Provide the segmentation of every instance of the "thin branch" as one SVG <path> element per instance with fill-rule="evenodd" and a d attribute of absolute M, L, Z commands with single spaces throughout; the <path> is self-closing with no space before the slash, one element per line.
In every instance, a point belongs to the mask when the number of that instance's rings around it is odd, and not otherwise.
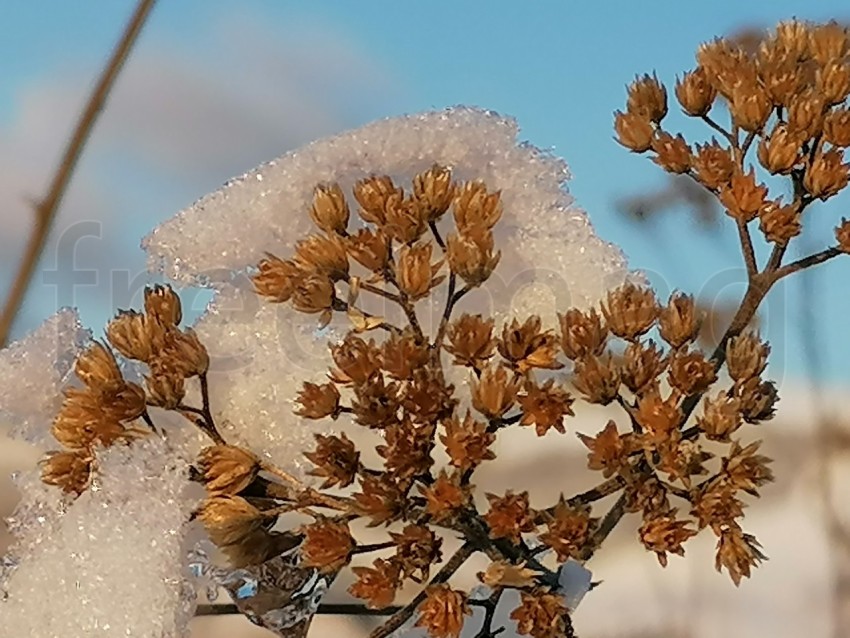
<path fill-rule="evenodd" d="M 415 612 L 418 607 L 426 598 L 426 590 L 422 589 L 408 604 L 398 611 L 386 622 L 370 634 L 368 638 L 385 638 L 390 635 L 405 623 Z M 433 585 L 447 582 L 450 578 L 476 550 L 471 542 L 465 542 L 437 573 L 429 583 Z"/>
<path fill-rule="evenodd" d="M 440 233 L 435 221 L 429 221 L 429 227 L 436 242 L 441 249 L 445 252 L 446 250 L 446 244 Z"/>
<path fill-rule="evenodd" d="M 778 280 L 799 271 L 825 262 L 844 253 L 839 247 L 835 246 L 813 254 L 790 263 L 774 271 L 773 276 Z"/>
<path fill-rule="evenodd" d="M 481 628 L 474 638 L 492 638 L 505 631 L 504 627 L 494 630 L 492 628 L 495 612 L 504 589 L 499 588 L 492 592 L 488 599 L 481 601 L 470 601 L 470 604 L 477 604 L 485 608 L 485 615 Z"/>
<path fill-rule="evenodd" d="M 758 274 L 758 269 L 751 235 L 747 225 L 743 220 L 735 218 L 743 255 L 749 282 Z"/>
<path fill-rule="evenodd" d="M 708 115 L 703 115 L 702 120 L 710 127 L 722 135 L 732 146 L 737 147 L 737 141 L 733 135 L 716 122 Z"/>
<path fill-rule="evenodd" d="M 35 207 L 35 217 L 33 229 L 0 316 L 0 347 L 6 346 L 12 325 L 19 311 L 54 222 L 57 212 L 79 159 L 114 84 L 154 5 L 156 0 L 140 0 L 91 94 L 65 150 L 45 196 Z"/>
<path fill-rule="evenodd" d="M 339 603 L 325 603 L 320 605 L 316 613 L 318 615 L 338 615 L 361 616 L 389 616 L 400 611 L 401 607 L 397 606 L 393 606 L 381 609 L 372 609 L 361 604 Z M 209 604 L 205 605 L 198 605 L 194 616 L 240 615 L 241 613 L 235 605 L 231 604 Z"/>

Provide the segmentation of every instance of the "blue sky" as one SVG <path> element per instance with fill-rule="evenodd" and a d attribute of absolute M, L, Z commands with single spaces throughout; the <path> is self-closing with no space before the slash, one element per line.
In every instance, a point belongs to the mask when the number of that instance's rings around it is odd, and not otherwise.
<path fill-rule="evenodd" d="M 138 133 L 122 132 L 118 123 L 97 129 L 68 204 L 94 215 L 95 208 L 121 207 L 124 223 L 85 245 L 87 252 L 110 253 L 136 273 L 143 261 L 136 242 L 150 227 L 233 175 L 304 142 L 307 134 L 328 134 L 381 117 L 459 104 L 478 105 L 517 117 L 524 138 L 567 159 L 574 176 L 570 188 L 602 236 L 621 245 L 635 268 L 645 269 L 661 291 L 677 288 L 723 298 L 741 294 L 740 258 L 729 228 L 708 232 L 695 225 L 685 209 L 675 210 L 646 229 L 619 215 L 614 204 L 620 197 L 663 186 L 666 178 L 650 161 L 627 153 L 612 140 L 612 112 L 624 105 L 625 85 L 638 73 L 656 71 L 671 89 L 676 75 L 692 66 L 694 49 L 701 42 L 744 26 L 768 26 L 791 16 L 813 19 L 850 18 L 850 10 L 835 0 L 818 2 L 816 11 L 801 2 L 542 2 L 320 2 L 172 0 L 158 5 L 128 67 L 126 85 L 143 81 L 155 100 L 182 99 L 166 87 L 159 96 L 159 75 L 185 63 L 187 78 L 196 71 L 206 83 L 194 93 L 208 91 L 217 131 L 233 124 L 235 136 L 203 148 L 200 134 L 164 158 L 145 146 L 145 138 L 156 139 L 158 125 L 178 130 L 192 124 L 169 122 L 170 106 L 146 118 L 143 104 L 133 111 L 129 96 L 116 112 L 130 111 Z M 80 107 L 80 101 L 132 7 L 132 2 L 6 0 L 0 10 L 0 54 L 5 62 L 0 77 L 0 143 L 13 138 L 30 164 L 51 164 L 61 148 L 61 132 Z M 850 344 L 844 336 L 843 318 L 850 309 L 843 287 L 850 265 L 835 262 L 806 285 L 817 286 L 818 339 L 822 347 L 825 375 L 836 382 L 850 381 Z M 774 293 L 767 308 L 765 328 L 777 351 L 772 368 L 775 376 L 800 376 L 800 302 L 799 285 L 793 283 Z M 842 215 L 850 216 L 850 202 L 846 197 L 814 210 L 812 233 L 800 241 L 820 248 Z M 38 290 L 31 298 L 18 333 L 56 307 L 56 296 Z M 101 324 L 109 311 L 96 296 L 82 293 L 79 304 L 94 303 L 85 319 Z M 264 65 L 287 67 L 283 78 L 298 90 L 287 94 L 274 77 L 263 87 Z M 253 122 L 238 122 L 242 101 L 246 100 L 273 123 L 266 137 L 261 116 L 242 110 Z M 304 127 L 296 116 L 286 130 L 286 115 L 321 111 Z M 281 104 L 281 123 L 264 104 Z M 689 126 L 696 136 L 707 133 Z"/>

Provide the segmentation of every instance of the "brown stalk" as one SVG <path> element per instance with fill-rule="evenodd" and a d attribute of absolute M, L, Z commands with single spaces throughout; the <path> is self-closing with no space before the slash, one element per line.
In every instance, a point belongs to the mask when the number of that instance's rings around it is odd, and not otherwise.
<path fill-rule="evenodd" d="M 34 207 L 34 225 L 0 316 L 0 347 L 6 346 L 12 326 L 21 306 L 59 208 L 79 159 L 118 76 L 124 65 L 154 5 L 156 0 L 140 0 L 137 5 L 99 79 L 93 90 L 70 138 L 46 194 Z"/>

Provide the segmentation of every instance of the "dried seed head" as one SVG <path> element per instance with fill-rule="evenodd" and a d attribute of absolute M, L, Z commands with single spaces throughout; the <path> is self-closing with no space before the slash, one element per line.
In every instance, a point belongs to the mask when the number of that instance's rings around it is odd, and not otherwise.
<path fill-rule="evenodd" d="M 386 235 L 403 244 L 410 244 L 419 240 L 428 228 L 426 213 L 417 199 L 411 197 L 405 198 L 400 191 L 389 196 L 385 205 L 385 223 L 382 228 Z"/>
<path fill-rule="evenodd" d="M 650 435 L 651 441 L 655 444 L 663 443 L 671 439 L 683 420 L 683 414 L 674 398 L 662 399 L 656 388 L 654 391 L 647 391 L 638 398 L 637 409 L 634 416 L 643 431 Z"/>
<path fill-rule="evenodd" d="M 464 183 L 457 191 L 453 204 L 454 218 L 457 229 L 463 234 L 473 228 L 482 226 L 487 229 L 492 229 L 501 217 L 502 213 L 501 195 L 499 191 L 490 193 L 483 181 L 478 180 Z"/>
<path fill-rule="evenodd" d="M 433 446 L 433 434 L 436 427 L 432 424 L 418 424 L 406 419 L 400 422 L 387 425 L 382 432 L 386 445 L 376 445 L 376 451 L 384 460 L 384 466 L 387 472 L 397 481 L 403 484 L 408 484 L 410 479 L 428 474 L 430 469 L 434 462 L 431 453 Z"/>
<path fill-rule="evenodd" d="M 559 316 L 559 321 L 561 329 L 561 346 L 564 353 L 569 359 L 574 360 L 590 355 L 599 355 L 604 351 L 608 330 L 601 317 L 595 309 L 591 309 L 586 313 L 574 308 Z"/>
<path fill-rule="evenodd" d="M 596 525 L 597 519 L 591 518 L 589 507 L 574 508 L 569 506 L 562 496 L 561 496 L 551 515 L 547 516 L 547 531 L 539 536 L 540 541 L 555 551 L 560 562 L 566 561 L 570 558 L 578 558 L 585 548 Z"/>
<path fill-rule="evenodd" d="M 400 380 L 409 380 L 413 375 L 414 371 L 424 366 L 428 361 L 430 354 L 427 346 L 419 342 L 409 327 L 405 332 L 393 333 L 381 346 L 381 367 L 383 371 L 393 378 Z"/>
<path fill-rule="evenodd" d="M 622 369 L 622 381 L 631 392 L 638 394 L 646 387 L 654 382 L 667 366 L 667 360 L 654 342 L 650 340 L 645 343 L 635 342 L 628 345 L 625 352 Z"/>
<path fill-rule="evenodd" d="M 730 397 L 725 391 L 720 391 L 714 398 L 706 397 L 703 402 L 703 416 L 697 418 L 697 425 L 705 434 L 706 438 L 715 441 L 729 441 L 729 435 L 736 431 L 742 424 L 740 401 L 734 397 Z"/>
<path fill-rule="evenodd" d="M 745 223 L 752 221 L 765 203 L 768 189 L 765 185 L 756 183 L 755 176 L 755 170 L 752 166 L 747 174 L 736 168 L 728 186 L 721 189 L 719 197 L 721 203 L 726 209 L 728 215 Z"/>
<path fill-rule="evenodd" d="M 336 416 L 339 406 L 340 395 L 334 383 L 318 384 L 304 382 L 301 390 L 296 400 L 300 407 L 295 410 L 296 414 L 308 419 L 321 419 L 330 416 Z"/>
<path fill-rule="evenodd" d="M 847 186 L 850 175 L 850 163 L 843 163 L 844 155 L 843 149 L 834 148 L 827 151 L 817 153 L 814 160 L 805 172 L 803 183 L 806 190 L 814 197 L 823 201 L 835 195 Z"/>
<path fill-rule="evenodd" d="M 357 385 L 363 384 L 377 372 L 380 366 L 380 351 L 373 339 L 367 341 L 356 335 L 349 333 L 341 343 L 330 345 L 331 354 L 337 368 L 331 372 L 330 377 L 334 382 L 343 384 L 350 383 Z"/>
<path fill-rule="evenodd" d="M 282 303 L 290 299 L 297 285 L 304 278 L 305 273 L 295 262 L 282 260 L 268 253 L 267 257 L 260 261 L 257 267 L 259 271 L 252 276 L 252 283 L 256 292 L 271 302 Z"/>
<path fill-rule="evenodd" d="M 572 382 L 576 389 L 583 394 L 588 402 L 606 405 L 615 399 L 618 394 L 621 380 L 620 371 L 610 352 L 606 357 L 587 356 L 575 362 L 574 375 Z"/>
<path fill-rule="evenodd" d="M 211 497 L 205 500 L 197 516 L 202 522 L 213 543 L 219 547 L 239 544 L 253 533 L 264 528 L 267 520 L 260 511 L 244 499 L 238 496 L 223 495 Z"/>
<path fill-rule="evenodd" d="M 368 270 L 375 272 L 382 272 L 387 265 L 389 254 L 387 237 L 379 230 L 375 231 L 367 228 L 361 228 L 353 235 L 347 238 L 346 249 L 349 255 Z"/>
<path fill-rule="evenodd" d="M 465 617 L 472 615 L 472 610 L 467 600 L 467 596 L 464 592 L 452 589 L 446 584 L 430 585 L 425 591 L 426 599 L 418 606 L 419 617 L 414 626 L 419 627 L 425 627 L 430 638 L 458 638 L 463 628 Z"/>
<path fill-rule="evenodd" d="M 696 55 L 698 65 L 704 69 L 707 80 L 722 95 L 729 100 L 731 100 L 734 89 L 741 82 L 756 75 L 753 63 L 737 45 L 723 39 L 716 39 L 711 42 L 700 45 Z"/>
<path fill-rule="evenodd" d="M 636 77 L 635 81 L 628 87 L 627 111 L 645 118 L 657 124 L 663 119 L 667 112 L 667 95 L 665 87 L 658 80 L 656 76 L 645 75 L 641 77 Z"/>
<path fill-rule="evenodd" d="M 732 92 L 732 98 L 730 109 L 734 123 L 742 129 L 749 132 L 757 132 L 761 130 L 773 110 L 773 104 L 766 92 L 757 81 L 746 82 L 744 81 L 735 86 Z"/>
<path fill-rule="evenodd" d="M 811 89 L 793 96 L 788 107 L 787 121 L 790 132 L 803 140 L 813 138 L 821 132 L 826 105 L 822 96 Z"/>
<path fill-rule="evenodd" d="M 466 505 L 470 499 L 472 486 L 460 484 L 460 478 L 457 473 L 449 474 L 442 469 L 435 481 L 430 486 L 420 486 L 419 490 L 426 499 L 425 511 L 438 523 L 447 521 L 452 519 L 458 511 Z"/>
<path fill-rule="evenodd" d="M 810 38 L 809 26 L 805 22 L 795 19 L 780 22 L 776 27 L 774 37 L 775 46 L 780 49 L 788 52 L 789 55 L 795 58 L 801 58 L 809 52 Z"/>
<path fill-rule="evenodd" d="M 390 536 L 396 547 L 394 562 L 400 566 L 403 577 L 410 578 L 416 582 L 425 582 L 429 577 L 430 567 L 441 560 L 442 554 L 440 550 L 443 541 L 431 529 L 422 525 L 406 525 L 401 533 L 389 532 Z"/>
<path fill-rule="evenodd" d="M 498 350 L 502 357 L 522 374 L 533 368 L 556 369 L 562 368 L 563 364 L 557 361 L 558 340 L 553 333 L 541 330 L 542 322 L 539 316 L 531 315 L 522 325 L 515 319 L 503 326 L 501 338 L 498 343 Z"/>
<path fill-rule="evenodd" d="M 431 260 L 433 246 L 429 241 L 411 246 L 403 246 L 399 251 L 397 263 L 395 267 L 396 278 L 400 289 L 413 300 L 418 300 L 428 295 L 432 287 L 438 284 L 443 279 L 435 276 L 440 264 L 432 265 Z"/>
<path fill-rule="evenodd" d="M 663 131 L 659 131 L 653 140 L 652 147 L 656 154 L 654 162 L 668 172 L 675 174 L 685 173 L 691 168 L 692 162 L 692 156 L 690 148 L 683 136 L 680 134 L 675 137 L 668 133 Z"/>
<path fill-rule="evenodd" d="M 829 106 L 841 104 L 850 93 L 850 64 L 845 61 L 831 61 L 825 66 L 818 69 L 816 76 L 816 83 L 819 93 L 823 96 L 825 104 Z"/>
<path fill-rule="evenodd" d="M 169 410 L 175 409 L 182 401 L 185 395 L 185 378 L 180 370 L 170 365 L 155 360 L 151 365 L 150 374 L 145 376 L 145 385 L 148 402 L 152 405 Z"/>
<path fill-rule="evenodd" d="M 628 455 L 632 450 L 630 435 L 620 435 L 614 421 L 609 421 L 604 429 L 594 437 L 589 436 L 579 433 L 579 438 L 588 449 L 588 468 L 592 470 L 602 470 L 604 478 L 608 478 L 628 464 Z"/>
<path fill-rule="evenodd" d="M 335 296 L 335 290 L 332 280 L 324 275 L 314 274 L 306 277 L 298 283 L 293 293 L 292 300 L 294 308 L 299 311 L 308 314 L 325 313 L 331 310 Z"/>
<path fill-rule="evenodd" d="M 385 175 L 373 176 L 357 181 L 354 187 L 354 195 L 361 207 L 360 214 L 361 218 L 368 223 L 382 225 L 386 222 L 385 211 L 386 204 L 390 196 L 395 194 L 399 195 L 403 193 L 400 188 L 396 188 L 391 178 Z"/>
<path fill-rule="evenodd" d="M 517 632 L 522 635 L 527 635 L 533 638 L 559 638 L 570 635 L 573 631 L 566 626 L 569 621 L 568 611 L 565 605 L 563 596 L 556 593 L 547 593 L 542 590 L 535 590 L 531 592 L 520 591 L 521 602 L 519 606 L 511 612 L 510 619 L 517 621 Z"/>
<path fill-rule="evenodd" d="M 665 514 L 654 516 L 645 521 L 639 531 L 641 541 L 647 549 L 656 553 L 659 563 L 666 568 L 667 562 L 667 553 L 672 553 L 680 556 L 684 555 L 683 543 L 698 532 L 688 527 L 688 521 L 676 520 L 676 510 L 674 509 Z"/>
<path fill-rule="evenodd" d="M 517 397 L 523 414 L 519 425 L 534 425 L 538 436 L 543 436 L 552 428 L 561 433 L 565 433 L 563 421 L 565 416 L 575 415 L 571 407 L 574 400 L 567 391 L 559 386 L 555 386 L 555 379 L 550 379 L 540 385 L 531 380 L 526 381 L 524 394 Z"/>
<path fill-rule="evenodd" d="M 145 315 L 134 311 L 122 311 L 113 319 L 109 323 L 106 330 L 108 340 L 116 350 L 129 359 L 145 362 L 149 361 L 152 355 L 152 345 L 149 332 L 145 325 Z"/>
<path fill-rule="evenodd" d="M 837 147 L 846 147 L 850 146 L 850 109 L 844 108 L 838 108 L 829 112 L 826 117 L 824 123 L 823 132 L 825 141 Z"/>
<path fill-rule="evenodd" d="M 373 567 L 353 566 L 352 571 L 358 580 L 349 587 L 348 591 L 351 595 L 366 601 L 367 606 L 372 609 L 380 609 L 390 606 L 395 599 L 397 590 L 401 585 L 400 567 L 393 561 L 384 560 L 379 558 L 373 561 Z"/>
<path fill-rule="evenodd" d="M 700 322 L 697 316 L 696 307 L 693 297 L 682 293 L 672 293 L 667 304 L 659 313 L 659 329 L 662 339 L 674 348 L 679 348 L 696 339 L 700 329 Z"/>
<path fill-rule="evenodd" d="M 513 376 L 505 366 L 496 364 L 487 366 L 481 374 L 480 378 L 471 380 L 472 386 L 472 402 L 474 409 L 491 419 L 499 419 L 515 404 L 521 381 Z"/>
<path fill-rule="evenodd" d="M 757 441 L 742 448 L 738 441 L 733 441 L 727 457 L 722 459 L 721 468 L 721 475 L 731 488 L 743 491 L 755 497 L 759 496 L 759 488 L 775 479 L 768 465 L 773 461 L 764 455 L 757 454 L 761 443 Z"/>
<path fill-rule="evenodd" d="M 465 233 L 449 234 L 447 242 L 448 263 L 451 271 L 471 286 L 477 286 L 486 281 L 498 264 L 501 256 L 501 251 L 494 252 L 494 241 L 492 232 L 482 226 L 469 228 Z"/>
<path fill-rule="evenodd" d="M 40 461 L 41 471 L 41 479 L 45 484 L 59 486 L 65 493 L 79 495 L 85 491 L 90 483 L 93 464 L 93 458 L 90 452 L 86 450 L 74 450 L 72 451 L 50 452 Z"/>
<path fill-rule="evenodd" d="M 704 355 L 696 350 L 691 352 L 677 352 L 671 358 L 668 379 L 671 385 L 687 396 L 704 392 L 717 380 L 713 364 L 705 359 Z"/>
<path fill-rule="evenodd" d="M 762 166 L 772 174 L 787 174 L 799 163 L 802 145 L 800 137 L 790 133 L 786 124 L 778 122 L 773 129 L 769 137 L 763 137 L 758 147 L 758 159 Z"/>
<path fill-rule="evenodd" d="M 123 385 L 124 381 L 116 360 L 111 350 L 96 340 L 79 355 L 75 362 L 74 369 L 77 376 L 88 388 L 95 390 L 105 389 L 117 386 Z"/>
<path fill-rule="evenodd" d="M 522 533 L 532 532 L 536 527 L 534 511 L 530 508 L 528 491 L 516 494 L 508 490 L 503 497 L 490 493 L 486 495 L 490 505 L 489 511 L 483 516 L 490 529 L 490 537 L 494 539 L 503 538 L 510 539 L 515 545 L 520 542 Z"/>
<path fill-rule="evenodd" d="M 442 422 L 446 433 L 439 438 L 445 447 L 452 465 L 464 471 L 478 466 L 482 461 L 494 459 L 496 455 L 490 448 L 496 437 L 494 433 L 488 431 L 486 423 L 473 419 L 468 409 L 462 421 L 456 414 Z"/>
<path fill-rule="evenodd" d="M 772 419 L 775 413 L 775 406 L 779 399 L 775 383 L 769 381 L 761 382 L 759 378 L 750 378 L 744 382 L 736 385 L 736 393 L 740 400 L 742 417 L 748 423 L 757 423 Z"/>
<path fill-rule="evenodd" d="M 321 488 L 325 489 L 336 486 L 346 487 L 354 482 L 359 465 L 360 454 L 356 449 L 353 442 L 343 433 L 338 436 L 317 434 L 315 436 L 317 442 L 316 449 L 312 452 L 306 452 L 304 456 L 316 466 L 309 475 L 325 478 Z"/>
<path fill-rule="evenodd" d="M 107 447 L 126 435 L 127 431 L 118 419 L 112 418 L 105 413 L 100 401 L 100 397 L 87 389 L 83 390 L 70 388 L 65 391 L 65 397 L 61 408 L 53 422 L 51 430 L 54 438 L 66 448 L 73 450 L 89 449 L 98 444 Z"/>
<path fill-rule="evenodd" d="M 386 474 L 373 475 L 369 474 L 359 476 L 362 492 L 353 494 L 358 512 L 371 519 L 369 527 L 392 523 L 400 518 L 406 505 L 406 497 L 401 492 L 395 482 Z"/>
<path fill-rule="evenodd" d="M 311 218 L 317 227 L 329 234 L 333 233 L 344 234 L 348 225 L 350 214 L 349 208 L 342 190 L 336 182 L 329 184 L 320 184 L 315 186 L 310 214 Z"/>
<path fill-rule="evenodd" d="M 485 320 L 479 315 L 472 315 L 465 313 L 449 324 L 446 334 L 447 342 L 444 347 L 454 358 L 453 364 L 465 366 L 481 370 L 496 351 L 496 342 L 492 335 L 494 322 L 492 318 Z"/>
<path fill-rule="evenodd" d="M 485 572 L 477 574 L 480 581 L 491 588 L 504 587 L 509 587 L 519 589 L 527 588 L 534 585 L 537 572 L 526 567 L 524 562 L 518 565 L 515 565 L 503 560 L 490 563 Z"/>
<path fill-rule="evenodd" d="M 685 74 L 681 81 L 677 81 L 675 92 L 680 104 L 687 115 L 695 117 L 706 115 L 710 110 L 716 95 L 716 90 L 709 82 L 704 69 L 699 67 L 693 71 Z"/>
<path fill-rule="evenodd" d="M 642 153 L 650 149 L 652 145 L 655 131 L 651 121 L 647 118 L 641 115 L 627 112 L 625 113 L 618 111 L 615 114 L 615 131 L 617 135 L 617 141 L 623 146 L 634 152 Z"/>
<path fill-rule="evenodd" d="M 794 237 L 800 234 L 802 229 L 798 210 L 795 204 L 783 206 L 778 202 L 769 202 L 759 211 L 759 223 L 760 229 L 768 241 L 781 245 L 785 245 Z"/>
<path fill-rule="evenodd" d="M 302 558 L 305 565 L 319 569 L 323 573 L 335 574 L 349 562 L 355 543 L 348 526 L 347 522 L 319 519 L 313 523 L 302 527 L 301 531 L 304 535 L 304 540 L 300 548 Z"/>
<path fill-rule="evenodd" d="M 840 250 L 845 253 L 850 253 L 850 222 L 844 218 L 842 218 L 841 224 L 835 228 L 835 236 Z"/>
<path fill-rule="evenodd" d="M 833 20 L 828 23 L 811 27 L 809 31 L 808 49 L 813 57 L 821 66 L 825 66 L 832 62 L 844 59 L 850 46 L 846 29 Z"/>
<path fill-rule="evenodd" d="M 398 422 L 398 415 L 400 408 L 400 386 L 397 382 L 386 383 L 382 375 L 374 375 L 365 382 L 354 387 L 355 393 L 351 406 L 356 422 L 361 425 L 372 428 L 384 428 Z"/>
<path fill-rule="evenodd" d="M 413 180 L 413 190 L 423 209 L 427 221 L 432 222 L 436 221 L 442 217 L 450 207 L 456 192 L 456 185 L 452 180 L 451 169 L 435 164 L 430 169 L 415 176 Z"/>
<path fill-rule="evenodd" d="M 144 294 L 144 304 L 146 313 L 163 326 L 177 326 L 182 320 L 182 305 L 179 297 L 170 286 L 154 285 L 156 286 L 146 288 Z"/>
<path fill-rule="evenodd" d="M 248 450 L 233 445 L 216 445 L 205 448 L 200 454 L 198 460 L 198 466 L 204 481 L 207 491 L 211 496 L 222 495 L 236 495 L 241 492 L 253 482 L 260 468 L 260 463 L 258 457 Z"/>
<path fill-rule="evenodd" d="M 193 329 L 187 329 L 183 331 L 172 330 L 167 333 L 163 350 L 161 354 L 162 358 L 172 364 L 187 378 L 206 373 L 209 367 L 210 359 L 206 349 Z"/>
<path fill-rule="evenodd" d="M 659 309 L 655 295 L 651 289 L 638 286 L 631 283 L 627 283 L 607 293 L 607 303 L 602 304 L 602 310 L 609 329 L 614 335 L 629 340 L 633 340 L 648 331 L 654 323 L 658 315 Z"/>
<path fill-rule="evenodd" d="M 750 577 L 752 568 L 757 566 L 767 558 L 761 551 L 761 546 L 753 535 L 744 533 L 739 527 L 730 527 L 723 530 L 718 541 L 715 565 L 718 572 L 723 568 L 727 570 L 735 585 L 739 585 L 743 577 Z"/>
<path fill-rule="evenodd" d="M 294 261 L 301 271 L 325 276 L 334 281 L 345 280 L 348 275 L 349 265 L 344 240 L 336 234 L 326 236 L 318 235 L 311 235 L 296 243 Z"/>
<path fill-rule="evenodd" d="M 733 380 L 742 382 L 748 379 L 759 377 L 763 372 L 766 366 L 770 348 L 769 344 L 762 341 L 755 332 L 748 331 L 729 340 L 726 347 L 727 368 L 730 376 Z"/>
<path fill-rule="evenodd" d="M 698 181 L 711 190 L 716 190 L 728 184 L 734 171 L 735 163 L 729 150 L 720 146 L 716 140 L 712 140 L 711 144 L 697 145 L 697 152 L 692 161 L 694 171 Z"/>

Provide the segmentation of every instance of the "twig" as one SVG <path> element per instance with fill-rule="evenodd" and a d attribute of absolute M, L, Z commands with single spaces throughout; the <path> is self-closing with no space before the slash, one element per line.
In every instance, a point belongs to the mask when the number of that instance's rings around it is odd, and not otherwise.
<path fill-rule="evenodd" d="M 381 609 L 372 609 L 360 604 L 342 603 L 325 603 L 320 605 L 316 613 L 318 615 L 340 615 L 363 616 L 389 616 L 399 612 L 402 608 L 398 606 L 393 606 Z M 235 605 L 231 604 L 209 604 L 205 605 L 198 605 L 194 616 L 240 615 L 241 613 Z"/>
<path fill-rule="evenodd" d="M 758 271 L 754 249 L 750 232 L 746 222 L 740 219 L 736 219 L 736 223 L 749 282 L 755 277 Z"/>
<path fill-rule="evenodd" d="M 44 197 L 35 207 L 35 217 L 33 229 L 0 316 L 0 348 L 7 344 L 12 325 L 19 311 L 64 195 L 82 152 L 112 88 L 155 3 L 155 0 L 140 0 L 89 98 L 63 154 L 58 168 Z"/>
<path fill-rule="evenodd" d="M 504 589 L 498 588 L 491 594 L 487 600 L 481 601 L 470 601 L 470 604 L 477 604 L 485 608 L 485 615 L 481 628 L 474 638 L 492 638 L 505 631 L 504 627 L 498 629 L 494 631 L 492 625 L 498 604 Z"/>
<path fill-rule="evenodd" d="M 426 590 L 422 590 L 409 603 L 399 610 L 388 620 L 370 634 L 368 638 L 386 638 L 404 624 L 415 612 L 418 607 L 427 597 Z M 455 553 L 437 573 L 431 581 L 431 585 L 445 583 L 463 564 L 475 551 L 473 544 L 467 540 Z"/>
<path fill-rule="evenodd" d="M 707 125 L 722 135 L 733 147 L 737 147 L 737 141 L 730 132 L 725 129 L 711 118 L 707 115 L 703 115 L 702 119 Z"/>
<path fill-rule="evenodd" d="M 779 268 L 773 272 L 773 276 L 778 280 L 799 271 L 825 262 L 844 253 L 838 246 L 831 247 L 822 251 L 797 260 Z"/>

